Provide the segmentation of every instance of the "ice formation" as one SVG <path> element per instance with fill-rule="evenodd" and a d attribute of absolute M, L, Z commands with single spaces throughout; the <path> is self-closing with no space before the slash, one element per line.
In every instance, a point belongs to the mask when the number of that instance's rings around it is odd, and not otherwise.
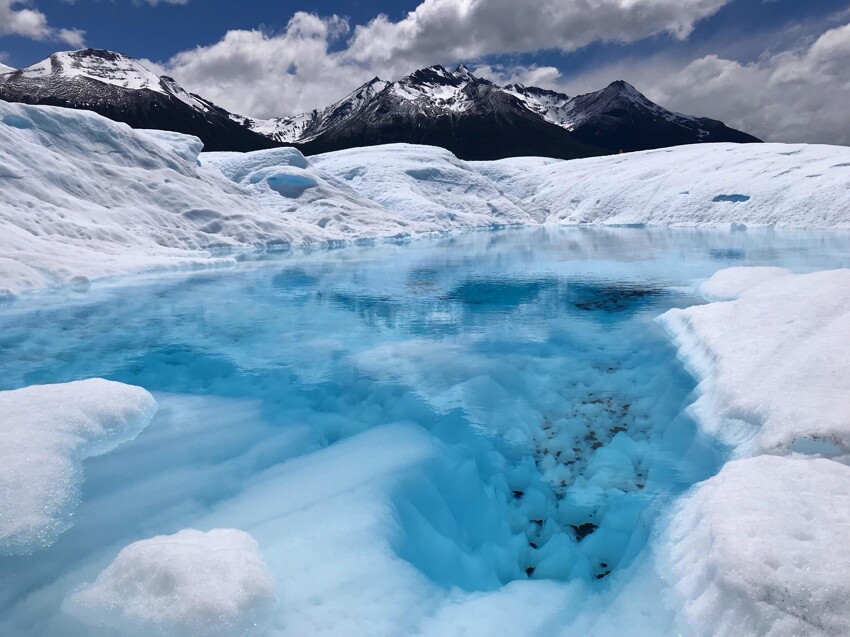
<path fill-rule="evenodd" d="M 765 455 L 729 462 L 718 475 L 704 482 L 679 506 L 664 540 L 660 567 L 673 586 L 680 621 L 690 637 L 734 637 L 742 635 L 778 637 L 831 637 L 850 634 L 850 552 L 846 538 L 850 523 L 850 467 L 829 459 Z"/>
<path fill-rule="evenodd" d="M 777 637 L 844 635 L 850 633 L 850 549 L 845 539 L 850 523 L 850 496 L 847 492 L 850 454 L 850 270 L 833 270 L 796 275 L 780 268 L 732 268 L 718 272 L 701 287 L 707 296 L 726 300 L 666 313 L 662 319 L 678 341 L 680 354 L 702 382 L 694 411 L 703 425 L 731 445 L 739 459 L 728 463 L 718 474 L 700 485 L 680 503 L 659 545 L 660 567 L 670 581 L 681 621 L 693 636 L 767 635 Z"/>
<path fill-rule="evenodd" d="M 0 392 L 0 545 L 0 555 L 28 554 L 50 545 L 69 524 L 79 498 L 83 475 L 82 462 L 86 458 L 108 452 L 121 443 L 133 439 L 152 417 L 158 407 L 153 398 L 145 389 L 100 379 L 91 379 L 56 385 L 34 385 L 22 389 Z"/>
<path fill-rule="evenodd" d="M 850 174 L 850 151 L 843 147 L 811 144 L 762 144 L 740 145 L 719 143 L 693 145 L 571 161 L 536 158 L 519 158 L 488 162 L 472 162 L 473 166 L 496 183 L 508 194 L 520 198 L 525 209 L 551 223 L 582 224 L 698 225 L 709 224 L 810 228 L 819 227 L 850 227 L 850 191 L 845 187 Z"/>
<path fill-rule="evenodd" d="M 680 412 L 694 384 L 677 365 L 660 329 L 644 311 L 729 262 L 776 258 L 746 256 L 759 226 L 848 227 L 850 154 L 846 148 L 802 145 L 704 145 L 569 162 L 536 158 L 464 163 L 442 149 L 401 144 L 305 157 L 293 149 L 201 154 L 198 140 L 172 133 L 136 131 L 85 112 L 0 103 L 0 289 L 7 294 L 143 269 L 237 263 L 237 253 L 287 246 L 331 245 L 509 225 L 723 225 L 721 239 L 694 231 L 681 246 L 666 230 L 609 228 L 552 239 L 545 228 L 512 248 L 507 233 L 451 240 L 429 260 L 417 261 L 418 249 L 392 246 L 393 268 L 354 247 L 335 260 L 307 251 L 272 275 L 254 263 L 227 280 L 208 273 L 133 296 L 102 287 L 49 312 L 36 306 L 3 319 L 9 386 L 95 369 L 163 393 L 160 417 L 133 445 L 92 459 L 141 431 L 157 406 L 142 388 L 97 380 L 0 392 L 0 548 L 17 577 L 0 585 L 0 633 L 12 635 L 191 635 L 410 634 L 623 635 L 714 635 L 827 636 L 848 633 L 848 508 L 850 270 L 795 274 L 780 268 L 732 268 L 717 273 L 700 288 L 711 303 L 668 312 L 662 320 L 700 386 L 691 419 Z M 837 267 L 846 265 L 846 244 L 821 237 L 803 250 Z M 69 529 L 86 458 L 87 488 L 77 525 Z M 728 445 L 734 460 L 682 497 L 682 490 L 716 472 L 725 453 L 705 431 Z"/>
<path fill-rule="evenodd" d="M 0 294 L 6 295 L 81 280 L 155 268 L 234 264 L 232 253 L 293 246 L 332 245 L 368 240 L 396 239 L 475 228 L 537 224 L 625 224 L 805 227 L 848 227 L 850 150 L 835 146 L 764 144 L 704 144 L 575 161 L 529 158 L 465 163 L 441 148 L 401 144 L 342 151 L 306 158 L 289 148 L 243 154 L 213 153 L 199 155 L 202 146 L 196 138 L 157 131 L 133 130 L 89 112 L 0 102 L 0 226 L 3 250 L 0 259 Z"/>
<path fill-rule="evenodd" d="M 702 381 L 703 394 L 695 406 L 705 426 L 728 443 L 742 446 L 739 454 L 809 452 L 850 459 L 850 354 L 847 350 L 850 339 L 850 269 L 796 275 L 780 268 L 731 268 L 718 273 L 701 287 L 709 297 L 733 299 L 669 312 L 662 318 L 679 343 L 680 353 Z"/>
<path fill-rule="evenodd" d="M 185 529 L 175 534 L 138 541 L 125 547 L 95 580 L 69 596 L 64 605 L 65 611 L 111 635 L 114 629 L 122 635 L 184 637 L 246 637 L 262 633 L 268 626 L 271 614 L 277 602 L 275 583 L 263 560 L 256 542 L 249 534 L 236 529 L 214 529 L 208 532 Z"/>

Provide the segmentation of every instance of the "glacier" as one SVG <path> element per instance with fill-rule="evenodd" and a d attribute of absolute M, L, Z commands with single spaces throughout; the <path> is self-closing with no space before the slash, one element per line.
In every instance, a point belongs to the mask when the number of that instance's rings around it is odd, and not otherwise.
<path fill-rule="evenodd" d="M 836 146 L 768 144 L 704 144 L 575 161 L 528 158 L 466 163 L 440 148 L 400 144 L 343 151 L 307 158 L 288 148 L 242 154 L 204 153 L 198 138 L 156 131 L 134 130 L 86 111 L 0 102 L 0 228 L 4 237 L 0 266 L 0 293 L 7 297 L 58 285 L 86 285 L 92 279 L 157 269 L 227 267 L 246 255 L 285 249 L 404 239 L 467 230 L 518 225 L 659 225 L 814 228 L 848 228 L 850 197 L 846 184 L 850 169 L 850 150 Z"/>
<path fill-rule="evenodd" d="M 375 635 L 708 636 L 828 637 L 850 632 L 845 541 L 850 433 L 847 341 L 850 319 L 847 148 L 802 145 L 707 145 L 567 162 L 536 158 L 464 163 L 442 149 L 399 144 L 306 157 L 291 148 L 245 153 L 204 153 L 195 138 L 158 131 L 135 131 L 85 112 L 0 103 L 1 244 L 0 363 L 0 635 L 18 637 Z"/>

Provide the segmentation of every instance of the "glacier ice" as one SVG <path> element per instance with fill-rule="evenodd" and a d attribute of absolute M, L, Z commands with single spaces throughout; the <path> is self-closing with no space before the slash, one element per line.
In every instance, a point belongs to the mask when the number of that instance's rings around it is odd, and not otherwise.
<path fill-rule="evenodd" d="M 438 240 L 290 254 L 239 263 L 232 271 L 186 273 L 91 285 L 87 291 L 25 297 L 0 309 L 5 387 L 101 376 L 152 390 L 160 407 L 152 422 L 130 443 L 85 460 L 86 481 L 73 523 L 53 544 L 29 555 L 0 558 L 0 634 L 12 637 L 138 634 L 140 623 L 119 614 L 131 606 L 124 595 L 96 596 L 113 611 L 71 610 L 74 593 L 89 588 L 127 546 L 186 529 L 241 529 L 256 540 L 280 601 L 267 616 L 264 635 L 480 635 L 503 631 L 521 635 L 700 634 L 693 623 L 716 612 L 693 586 L 724 586 L 736 577 L 695 531 L 693 546 L 672 539 L 692 519 L 715 519 L 690 486 L 715 474 L 728 453 L 698 429 L 703 412 L 684 413 L 696 384 L 675 359 L 676 350 L 654 317 L 661 311 L 700 304 L 697 285 L 724 265 L 781 263 L 800 271 L 845 264 L 848 241 L 839 233 L 632 228 L 540 228 L 446 237 Z M 713 299 L 741 298 L 691 308 L 733 307 L 763 286 L 814 276 L 740 267 L 715 275 L 700 288 Z M 717 579 L 685 580 L 667 561 L 675 550 L 697 555 Z M 203 608 L 174 606 L 168 616 L 202 617 Z M 791 534 L 802 528 L 789 509 L 776 506 Z M 764 607 L 765 622 L 784 616 L 780 607 Z M 751 528 L 773 528 L 760 512 Z M 729 534 L 711 529 L 716 547 Z"/>
<path fill-rule="evenodd" d="M 80 497 L 84 459 L 106 453 L 120 444 L 134 438 L 148 423 L 158 407 L 151 394 L 141 388 L 101 379 L 89 380 L 52 385 L 34 385 L 20 389 L 0 392 L 0 551 L 0 555 L 25 555 L 49 546 L 69 526 Z"/>
<path fill-rule="evenodd" d="M 729 462 L 720 473 L 698 486 L 678 507 L 662 541 L 661 567 L 674 588 L 680 621 L 694 637 L 726 637 L 749 635 L 830 637 L 850 632 L 850 554 L 845 536 L 850 525 L 850 497 L 847 492 L 850 467 L 829 459 L 763 455 Z"/>
<path fill-rule="evenodd" d="M 850 500 L 846 486 L 850 477 L 850 365 L 848 355 L 850 320 L 850 269 L 794 274 L 781 268 L 737 268 L 719 271 L 700 287 L 709 298 L 720 299 L 706 305 L 672 310 L 660 317 L 678 342 L 680 354 L 700 381 L 700 396 L 691 409 L 703 428 L 725 440 L 739 459 L 730 462 L 680 502 L 658 547 L 660 569 L 666 573 L 677 601 L 679 620 L 695 636 L 769 635 L 775 637 L 841 635 L 850 632 L 850 589 L 846 575 L 850 566 L 850 551 L 844 537 L 850 524 Z"/>
<path fill-rule="evenodd" d="M 251 536 L 237 529 L 215 529 L 205 532 L 185 528 L 176 534 L 137 541 L 125 547 L 95 580 L 72 593 L 62 607 L 65 611 L 107 634 L 116 629 L 122 635 L 185 637 L 247 637 L 260 634 L 266 629 L 277 601 L 275 583 L 263 560 L 256 542 Z"/>
<path fill-rule="evenodd" d="M 847 149 L 826 146 L 704 145 L 569 162 L 536 158 L 464 163 L 442 149 L 399 144 L 305 158 L 295 149 L 201 154 L 198 139 L 157 131 L 134 131 L 86 112 L 0 103 L 0 231 L 0 296 L 65 283 L 70 287 L 0 305 L 3 415 L 21 413 L 38 436 L 9 438 L 46 456 L 44 462 L 0 465 L 4 555 L 0 556 L 0 634 L 11 637 L 164 634 L 368 635 L 642 635 L 827 635 L 847 632 L 846 552 L 835 534 L 846 525 L 847 413 L 848 270 L 810 271 L 847 266 L 847 234 L 766 230 L 758 227 L 848 227 Z M 243 261 L 240 256 L 287 246 L 328 246 L 510 225 L 543 227 L 329 251 L 299 251 Z M 94 279 L 139 270 L 203 265 L 233 269 L 105 282 Z M 668 310 L 662 321 L 699 386 L 681 368 L 655 315 Z M 208 586 L 209 569 L 233 575 Z M 24 420 L 5 419 L 0 438 Z M 719 225 L 721 230 L 653 227 Z"/>
<path fill-rule="evenodd" d="M 730 268 L 717 273 L 700 288 L 710 297 L 731 300 L 671 311 L 661 318 L 678 341 L 681 355 L 701 380 L 702 395 L 693 408 L 704 414 L 704 426 L 720 438 L 741 447 L 739 454 L 771 453 L 784 454 L 816 447 L 839 458 L 850 458 L 850 359 L 845 353 L 850 332 L 850 269 L 794 274 L 780 268 Z"/>
<path fill-rule="evenodd" d="M 441 148 L 403 144 L 348 150 L 306 158 L 292 147 L 245 153 L 202 153 L 198 138 L 160 131 L 134 130 L 86 111 L 0 102 L 0 224 L 4 248 L 0 263 L 0 297 L 67 283 L 77 275 L 90 279 L 153 269 L 232 266 L 240 255 L 297 246 L 330 246 L 380 240 L 395 240 L 481 228 L 537 224 L 688 225 L 848 228 L 849 196 L 845 187 L 850 161 L 846 148 L 835 146 L 766 144 L 753 145 L 705 144 L 576 161 L 524 158 L 487 162 L 463 162 Z M 739 199 L 734 205 L 713 199 L 732 196 Z"/>

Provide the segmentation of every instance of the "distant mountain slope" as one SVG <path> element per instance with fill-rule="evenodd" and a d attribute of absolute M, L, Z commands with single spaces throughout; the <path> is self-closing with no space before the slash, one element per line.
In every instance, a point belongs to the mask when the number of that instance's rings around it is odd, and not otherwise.
<path fill-rule="evenodd" d="M 120 53 L 95 49 L 85 49 L 79 51 L 56 53 L 38 63 L 20 70 L 0 75 L 0 100 L 58 106 L 91 110 L 116 121 L 124 122 L 135 128 L 163 129 L 194 135 L 202 139 L 206 150 L 255 150 L 281 145 L 235 122 L 230 114 L 209 102 L 187 92 L 171 78 L 154 74 L 137 61 Z"/>
<path fill-rule="evenodd" d="M 501 86 L 474 75 L 462 65 L 452 72 L 439 65 L 422 69 L 396 82 L 385 82 L 376 77 L 336 103 L 326 108 L 290 117 L 262 120 L 234 116 L 253 130 L 282 142 L 302 144 L 306 152 L 312 153 L 393 142 L 425 143 L 447 148 L 463 159 L 494 159 L 513 156 L 530 155 L 570 158 L 704 142 L 759 142 L 757 138 L 730 128 L 718 121 L 674 113 L 652 102 L 627 82 L 617 81 L 598 92 L 572 97 L 553 91 L 516 84 Z"/>
<path fill-rule="evenodd" d="M 541 156 L 568 159 L 703 142 L 758 142 L 756 138 L 710 119 L 674 113 L 650 101 L 632 86 L 620 80 L 597 92 L 572 97 L 550 90 L 516 84 L 501 86 L 473 74 L 462 64 L 452 72 L 439 65 L 421 69 L 393 83 L 375 78 L 329 107 L 293 116 L 262 120 L 231 113 L 196 95 L 188 93 L 170 77 L 156 75 L 136 60 L 119 53 L 96 49 L 57 53 L 29 67 L 0 74 L 0 100 L 87 109 L 137 128 L 161 129 L 194 135 L 203 140 L 206 150 L 254 150 L 292 144 L 307 154 L 400 142 L 440 146 L 467 160 L 489 160 L 520 156 Z"/>

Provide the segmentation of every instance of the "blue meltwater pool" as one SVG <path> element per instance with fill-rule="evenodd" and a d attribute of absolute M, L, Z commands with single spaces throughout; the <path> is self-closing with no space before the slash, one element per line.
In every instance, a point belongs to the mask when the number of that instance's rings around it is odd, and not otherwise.
<path fill-rule="evenodd" d="M 627 589 L 630 575 L 676 496 L 719 470 L 727 451 L 700 431 L 687 412 L 696 387 L 656 317 L 668 309 L 702 303 L 695 284 L 723 267 L 776 264 L 797 271 L 850 266 L 850 235 L 841 233 L 574 228 L 496 231 L 408 243 L 289 254 L 241 264 L 233 269 L 139 277 L 26 298 L 0 307 L 0 390 L 100 376 L 144 387 L 155 395 L 161 409 L 140 436 L 105 455 L 86 459 L 84 490 L 71 527 L 51 546 L 30 555 L 0 558 L 0 635 L 91 635 L 61 611 L 66 594 L 96 576 L 124 545 L 184 528 L 236 527 L 253 534 L 280 587 L 280 612 L 268 634 L 422 634 L 448 596 L 484 595 L 525 586 L 567 587 L 588 599 L 616 586 Z"/>

